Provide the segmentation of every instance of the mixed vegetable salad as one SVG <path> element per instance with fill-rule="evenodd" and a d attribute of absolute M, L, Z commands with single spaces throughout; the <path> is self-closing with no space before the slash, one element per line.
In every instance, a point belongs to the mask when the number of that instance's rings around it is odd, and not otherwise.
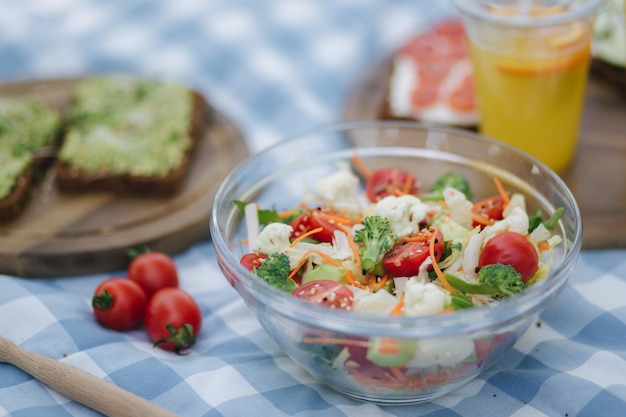
<path fill-rule="evenodd" d="M 313 193 L 304 197 L 301 206 L 282 211 L 259 208 L 254 204 L 236 202 L 245 215 L 248 228 L 248 252 L 241 259 L 241 263 L 260 278 L 293 295 L 327 307 L 376 314 L 419 316 L 447 313 L 455 310 L 488 304 L 522 291 L 548 274 L 552 250 L 562 239 L 550 232 L 562 214 L 562 209 L 545 219 L 540 210 L 528 215 L 524 194 L 507 192 L 498 180 L 494 178 L 494 196 L 474 203 L 468 179 L 454 173 L 442 174 L 427 192 L 423 192 L 417 178 L 407 171 L 395 168 L 379 169 L 371 173 L 361 162 L 359 165 L 366 179 L 364 196 L 360 189 L 360 180 L 348 165 L 341 166 L 337 172 L 316 182 Z"/>
<path fill-rule="evenodd" d="M 547 217 L 539 210 L 528 213 L 524 194 L 508 192 L 498 179 L 494 178 L 494 196 L 474 202 L 469 181 L 460 174 L 445 172 L 427 190 L 411 172 L 397 168 L 384 168 L 370 171 L 355 154 L 353 160 L 340 163 L 336 172 L 315 182 L 311 191 L 304 194 L 300 206 L 283 209 L 257 207 L 256 203 L 236 202 L 246 219 L 248 250 L 239 261 L 259 278 L 292 295 L 327 308 L 390 316 L 423 316 L 447 314 L 457 310 L 483 306 L 517 294 L 548 275 L 554 247 L 560 244 L 562 238 L 551 231 L 562 216 L 562 208 Z M 482 339 L 416 340 L 378 337 L 354 338 L 338 334 L 305 334 L 300 346 L 311 355 L 317 367 L 321 362 L 334 370 L 346 371 L 352 380 L 373 390 L 388 389 L 393 391 L 423 389 L 461 377 L 469 368 L 478 369 L 489 352 L 507 347 L 517 338 L 505 331 Z"/>

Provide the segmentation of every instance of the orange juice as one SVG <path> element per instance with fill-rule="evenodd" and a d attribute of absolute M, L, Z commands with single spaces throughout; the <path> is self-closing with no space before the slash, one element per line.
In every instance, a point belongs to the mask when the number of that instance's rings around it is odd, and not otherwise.
<path fill-rule="evenodd" d="M 508 143 L 532 155 L 556 171 L 562 171 L 572 160 L 576 147 L 588 70 L 589 42 L 587 38 L 580 45 L 561 51 L 550 51 L 542 57 L 538 48 L 548 48 L 550 45 L 537 45 L 538 39 L 518 45 L 519 50 L 512 49 L 504 56 L 472 43 L 471 48 L 480 119 L 480 129 L 481 133 Z M 531 50 L 533 54 L 526 54 L 525 49 Z"/>

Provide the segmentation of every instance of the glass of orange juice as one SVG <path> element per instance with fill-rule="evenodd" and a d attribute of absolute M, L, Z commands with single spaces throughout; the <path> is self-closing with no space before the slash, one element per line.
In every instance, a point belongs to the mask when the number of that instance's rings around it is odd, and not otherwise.
<path fill-rule="evenodd" d="M 575 156 L 588 71 L 593 22 L 597 11 L 605 0 L 544 0 L 452 0 L 464 21 L 470 44 L 478 106 L 480 115 L 479 130 L 483 134 L 510 144 L 530 154 L 557 172 L 563 172 Z"/>

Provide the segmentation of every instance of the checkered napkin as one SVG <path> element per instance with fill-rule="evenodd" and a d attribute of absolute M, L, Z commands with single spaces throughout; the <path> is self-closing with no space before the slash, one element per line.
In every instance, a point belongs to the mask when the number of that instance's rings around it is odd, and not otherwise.
<path fill-rule="evenodd" d="M 200 304 L 204 319 L 202 331 L 190 354 L 182 357 L 153 347 L 143 330 L 120 332 L 105 329 L 96 323 L 90 310 L 90 298 L 97 284 L 111 274 L 55 280 L 29 280 L 0 277 L 0 332 L 24 348 L 81 368 L 184 416 L 291 416 L 295 415 L 342 416 L 623 416 L 626 409 L 626 299 L 626 259 L 623 251 L 584 252 L 568 285 L 512 350 L 484 374 L 453 393 L 426 404 L 400 407 L 383 407 L 351 400 L 321 385 L 285 356 L 259 325 L 217 268 L 211 243 L 205 241 L 175 258 L 181 271 L 181 286 L 190 292 Z M 10 365 L 0 364 L 0 416 L 88 416 L 96 413 L 59 395 Z"/>
<path fill-rule="evenodd" d="M 285 356 L 263 331 L 219 271 L 210 242 L 201 242 L 175 258 L 181 274 L 181 284 L 201 305 L 204 329 L 189 355 L 182 357 L 152 347 L 143 329 L 120 333 L 96 324 L 89 303 L 98 283 L 123 271 L 79 277 L 51 279 L 22 279 L 0 276 L 0 333 L 24 348 L 78 367 L 184 416 L 507 416 L 626 416 L 626 251 L 584 252 L 568 286 L 513 349 L 489 371 L 452 394 L 418 406 L 383 407 L 351 400 L 321 385 Z M 444 1 L 422 0 L 117 0 L 19 0 L 0 0 L 0 82 L 38 78 L 71 77 L 106 72 L 128 72 L 183 81 L 197 88 L 242 128 L 253 153 L 281 139 L 340 120 L 344 98 L 361 72 L 428 23 L 451 12 Z M 99 414 L 57 394 L 14 367 L 0 363 L 0 416 L 90 416 Z"/>

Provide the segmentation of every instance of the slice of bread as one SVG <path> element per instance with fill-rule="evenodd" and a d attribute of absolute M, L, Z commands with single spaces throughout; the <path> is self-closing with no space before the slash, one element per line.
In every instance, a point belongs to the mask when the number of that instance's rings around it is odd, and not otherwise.
<path fill-rule="evenodd" d="M 49 151 L 55 149 L 61 123 L 61 116 L 57 111 L 40 102 L 32 101 L 24 101 L 8 98 L 0 98 L 0 222 L 12 220 L 19 216 L 30 197 L 32 185 L 36 183 L 51 160 L 54 153 Z"/>
<path fill-rule="evenodd" d="M 203 135 L 208 124 L 209 107 L 202 95 L 184 86 L 128 76 L 104 76 L 86 79 L 78 85 L 68 113 L 67 127 L 55 166 L 56 184 L 61 191 L 70 192 L 107 191 L 137 195 L 164 195 L 174 193 L 181 187 L 189 167 L 194 147 Z"/>

